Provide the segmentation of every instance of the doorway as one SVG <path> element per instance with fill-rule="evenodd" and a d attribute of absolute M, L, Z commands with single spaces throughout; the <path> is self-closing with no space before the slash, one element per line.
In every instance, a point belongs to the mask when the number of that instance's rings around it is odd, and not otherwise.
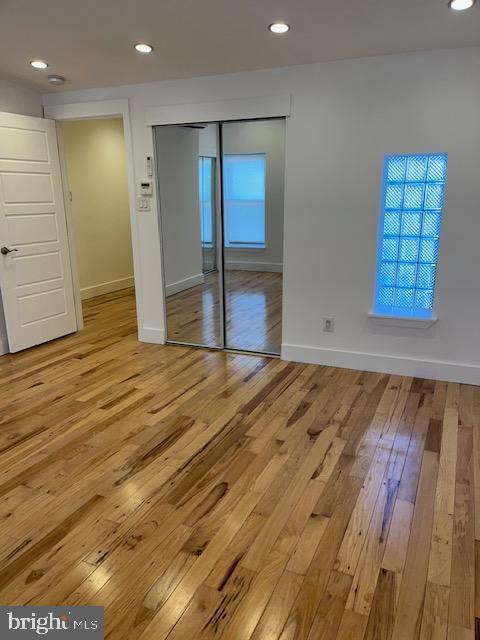
<path fill-rule="evenodd" d="M 96 303 L 125 297 L 134 299 L 133 255 L 132 248 L 124 130 L 122 117 L 103 118 L 63 121 L 58 124 L 64 159 L 64 182 L 68 191 L 70 228 L 73 269 L 76 273 L 79 292 L 76 303 L 81 306 L 83 318 L 94 314 Z"/>
<path fill-rule="evenodd" d="M 154 126 L 163 254 L 167 342 L 276 355 L 280 355 L 282 318 L 283 233 L 285 134 L 285 118 L 158 126 Z"/>

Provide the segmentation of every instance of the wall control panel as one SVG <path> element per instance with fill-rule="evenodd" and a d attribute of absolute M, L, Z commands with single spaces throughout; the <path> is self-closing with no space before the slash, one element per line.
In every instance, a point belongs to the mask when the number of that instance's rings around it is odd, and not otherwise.
<path fill-rule="evenodd" d="M 151 196 L 153 193 L 152 181 L 150 180 L 145 180 L 140 182 L 140 195 L 143 196 Z"/>

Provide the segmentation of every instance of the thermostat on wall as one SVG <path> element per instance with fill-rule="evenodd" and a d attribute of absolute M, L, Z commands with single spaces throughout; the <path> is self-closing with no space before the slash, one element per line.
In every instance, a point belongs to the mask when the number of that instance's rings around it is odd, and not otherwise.
<path fill-rule="evenodd" d="M 152 195 L 152 182 L 150 181 L 142 181 L 140 184 L 140 194 L 143 196 L 148 196 Z"/>
<path fill-rule="evenodd" d="M 152 177 L 153 175 L 153 165 L 152 158 L 151 156 L 147 156 L 147 176 Z"/>

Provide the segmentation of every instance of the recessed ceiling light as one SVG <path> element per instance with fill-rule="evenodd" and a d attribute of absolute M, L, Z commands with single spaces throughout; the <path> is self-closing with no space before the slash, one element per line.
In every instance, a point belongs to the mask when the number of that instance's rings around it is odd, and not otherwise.
<path fill-rule="evenodd" d="M 450 8 L 456 11 L 463 11 L 468 9 L 474 6 L 476 0 L 449 0 L 448 4 L 449 4 Z"/>
<path fill-rule="evenodd" d="M 146 43 L 138 43 L 134 45 L 135 49 L 139 52 L 145 54 L 151 53 L 153 50 L 153 46 Z"/>
<path fill-rule="evenodd" d="M 274 23 L 270 25 L 269 24 L 269 29 L 272 33 L 279 34 L 283 34 L 289 31 L 291 27 L 287 24 L 282 22 L 277 22 L 279 23 Z"/>
<path fill-rule="evenodd" d="M 32 60 L 30 63 L 32 67 L 36 68 L 37 69 L 45 69 L 49 66 L 48 65 L 45 61 L 39 60 Z"/>

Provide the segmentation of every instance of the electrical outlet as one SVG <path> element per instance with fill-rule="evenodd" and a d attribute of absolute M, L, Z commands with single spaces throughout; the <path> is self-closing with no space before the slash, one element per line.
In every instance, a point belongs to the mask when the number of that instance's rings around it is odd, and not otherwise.
<path fill-rule="evenodd" d="M 323 320 L 323 331 L 326 332 L 334 332 L 334 318 L 328 317 L 324 317 Z"/>

